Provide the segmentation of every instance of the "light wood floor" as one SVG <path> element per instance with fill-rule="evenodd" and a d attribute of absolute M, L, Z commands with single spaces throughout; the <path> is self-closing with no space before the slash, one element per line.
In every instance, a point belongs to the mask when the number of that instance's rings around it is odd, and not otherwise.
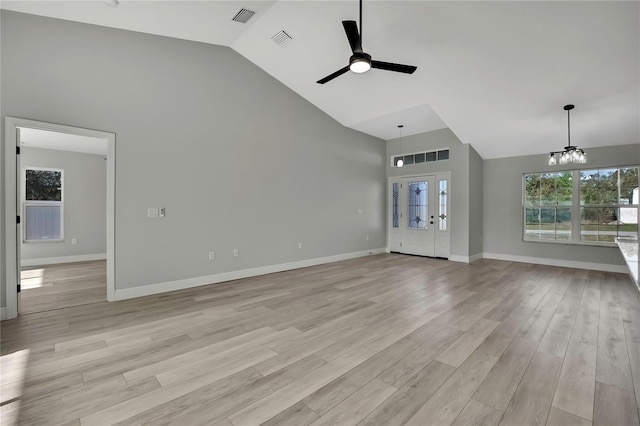
<path fill-rule="evenodd" d="M 106 301 L 106 260 L 27 267 L 22 268 L 21 275 L 20 312 L 25 313 L 39 312 Z"/>
<path fill-rule="evenodd" d="M 487 260 L 467 264 L 391 254 L 385 254 L 116 303 L 97 303 L 25 315 L 2 323 L 2 424 L 52 425 L 156 424 L 238 426 L 253 425 L 481 425 L 638 425 L 640 400 L 640 304 L 627 275 Z"/>

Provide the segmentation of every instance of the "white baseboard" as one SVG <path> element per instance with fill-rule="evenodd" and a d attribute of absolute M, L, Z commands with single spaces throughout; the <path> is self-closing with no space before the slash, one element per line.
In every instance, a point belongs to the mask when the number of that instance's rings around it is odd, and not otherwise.
<path fill-rule="evenodd" d="M 261 267 L 205 276 L 148 285 L 125 289 L 115 289 L 114 300 L 122 300 L 152 295 L 206 285 L 273 273 L 345 260 L 376 254 L 384 253 L 387 250 L 384 248 L 349 253 L 319 258 Z"/>
<path fill-rule="evenodd" d="M 471 263 L 478 260 L 482 259 L 483 257 L 482 253 L 481 253 L 470 256 L 450 255 L 448 259 L 451 261 L 466 263 Z"/>
<path fill-rule="evenodd" d="M 469 263 L 470 263 L 469 257 L 467 256 L 454 255 L 450 255 L 448 258 L 448 260 L 456 262 Z"/>
<path fill-rule="evenodd" d="M 557 259 L 542 258 L 534 257 L 509 255 L 496 253 L 485 253 L 481 256 L 486 259 L 490 259 L 510 261 L 563 267 L 611 272 L 624 273 L 628 273 L 628 268 L 624 265 L 616 265 L 596 263 L 576 261 L 572 261 Z"/>
<path fill-rule="evenodd" d="M 34 266 L 54 264 L 70 263 L 79 262 L 99 260 L 104 260 L 108 257 L 106 253 L 101 253 L 97 254 L 79 255 L 71 256 L 53 257 L 49 258 L 29 259 L 21 259 L 21 266 Z"/>

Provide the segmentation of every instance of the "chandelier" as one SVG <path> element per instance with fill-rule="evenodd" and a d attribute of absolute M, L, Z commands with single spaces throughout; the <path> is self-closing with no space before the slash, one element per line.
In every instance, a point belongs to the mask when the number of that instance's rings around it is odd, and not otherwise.
<path fill-rule="evenodd" d="M 585 152 L 581 149 L 579 149 L 575 146 L 571 145 L 570 138 L 570 112 L 575 106 L 570 104 L 564 106 L 563 110 L 567 111 L 568 127 L 568 142 L 563 151 L 550 152 L 548 160 L 549 165 L 579 164 L 583 164 L 587 163 L 587 158 Z"/>

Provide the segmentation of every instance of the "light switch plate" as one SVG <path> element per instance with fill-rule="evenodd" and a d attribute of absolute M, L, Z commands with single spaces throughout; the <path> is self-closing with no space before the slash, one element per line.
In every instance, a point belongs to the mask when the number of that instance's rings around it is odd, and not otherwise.
<path fill-rule="evenodd" d="M 153 218 L 157 218 L 159 214 L 158 208 L 148 208 L 148 217 Z"/>

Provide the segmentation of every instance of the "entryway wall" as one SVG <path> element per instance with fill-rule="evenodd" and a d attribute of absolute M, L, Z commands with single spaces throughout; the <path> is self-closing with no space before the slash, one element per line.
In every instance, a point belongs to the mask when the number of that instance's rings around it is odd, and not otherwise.
<path fill-rule="evenodd" d="M 446 128 L 402 137 L 402 145 L 399 138 L 387 141 L 387 181 L 391 182 L 390 178 L 440 174 L 450 172 L 449 193 L 450 215 L 450 253 L 449 260 L 464 262 L 469 262 L 481 258 L 483 250 L 483 160 L 470 144 L 463 144 L 450 129 Z M 407 164 L 400 168 L 393 165 L 392 159 L 397 156 L 414 153 L 442 150 L 449 149 L 449 156 L 447 160 L 427 162 L 416 164 Z M 403 129 L 410 133 L 409 125 Z M 391 215 L 389 206 L 386 214 Z"/>

